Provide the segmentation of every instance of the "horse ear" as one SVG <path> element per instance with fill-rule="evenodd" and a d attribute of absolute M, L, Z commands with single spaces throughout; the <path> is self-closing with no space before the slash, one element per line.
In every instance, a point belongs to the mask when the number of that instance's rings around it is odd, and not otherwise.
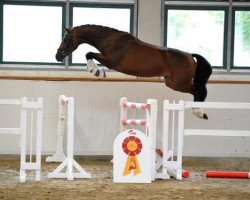
<path fill-rule="evenodd" d="M 64 27 L 65 31 L 70 34 L 72 33 L 72 29 Z"/>

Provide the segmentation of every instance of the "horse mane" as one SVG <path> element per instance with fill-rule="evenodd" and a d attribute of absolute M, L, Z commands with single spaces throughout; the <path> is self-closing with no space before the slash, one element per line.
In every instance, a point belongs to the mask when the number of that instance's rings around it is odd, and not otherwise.
<path fill-rule="evenodd" d="M 100 31 L 110 32 L 114 32 L 121 33 L 127 36 L 131 36 L 129 37 L 133 38 L 135 37 L 130 34 L 130 33 L 123 31 L 121 31 L 117 29 L 105 26 L 92 24 L 84 24 L 86 25 L 77 26 L 80 28 L 94 28 Z"/>

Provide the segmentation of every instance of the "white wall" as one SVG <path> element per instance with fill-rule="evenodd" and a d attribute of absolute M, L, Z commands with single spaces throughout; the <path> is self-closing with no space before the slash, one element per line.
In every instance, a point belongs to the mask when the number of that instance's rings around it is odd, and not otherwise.
<path fill-rule="evenodd" d="M 139 0 L 138 3 L 138 38 L 146 42 L 157 45 L 162 45 L 160 44 L 161 40 L 161 1 L 163 0 Z"/>
<path fill-rule="evenodd" d="M 137 102 L 145 102 L 147 98 L 154 98 L 158 100 L 158 144 L 160 144 L 160 136 L 162 128 L 162 104 L 164 99 L 175 100 L 192 100 L 191 95 L 173 91 L 167 88 L 163 83 L 125 82 L 81 82 L 71 81 L 67 82 L 8 80 L 0 80 L 0 98 L 20 98 L 25 96 L 29 98 L 43 97 L 45 103 L 44 122 L 43 153 L 46 154 L 52 153 L 56 147 L 56 138 L 58 106 L 57 104 L 59 95 L 63 94 L 74 97 L 76 106 L 75 125 L 75 153 L 86 155 L 108 155 L 112 154 L 112 144 L 115 137 L 119 131 L 119 99 L 123 96 L 128 97 L 129 100 Z M 250 157 L 250 151 L 249 147 L 250 139 L 244 138 L 225 138 L 215 137 L 211 138 L 207 137 L 193 138 L 185 138 L 184 147 L 184 154 L 191 156 L 246 156 Z M 233 112 L 229 111 L 207 110 L 209 120 L 207 121 L 198 119 L 189 112 L 186 113 L 186 126 L 201 128 L 216 129 L 222 128 L 249 129 L 249 113 Z M 161 32 L 160 16 L 161 18 L 160 0 L 140 0 L 139 5 L 139 13 L 138 22 L 139 38 L 145 41 L 155 44 L 160 44 Z M 250 85 L 224 84 L 208 84 L 208 101 L 235 102 L 250 102 Z M 0 127 L 18 126 L 20 115 L 18 109 L 11 108 L 5 109 L 0 106 Z M 19 153 L 19 139 L 15 137 L 0 136 L 0 154 Z M 143 114 L 131 112 L 132 117 L 142 117 Z M 4 75 L 4 71 L 0 74 Z"/>
<path fill-rule="evenodd" d="M 43 97 L 45 102 L 44 121 L 43 150 L 44 154 L 52 153 L 55 149 L 56 143 L 56 138 L 58 106 L 57 104 L 59 95 L 63 94 L 75 97 L 75 150 L 76 154 L 91 155 L 108 155 L 112 154 L 112 144 L 116 135 L 119 133 L 119 99 L 123 96 L 128 97 L 129 100 L 137 102 L 145 102 L 147 98 L 154 98 L 158 100 L 158 124 L 157 128 L 158 140 L 158 145 L 161 145 L 162 119 L 162 108 L 163 100 L 167 99 L 171 100 L 192 100 L 192 96 L 188 94 L 183 94 L 169 89 L 162 83 L 143 83 L 109 82 L 78 82 L 24 81 L 0 80 L 0 98 L 12 98 L 14 99 L 23 97 L 34 98 Z M 242 138 L 199 137 L 193 138 L 185 138 L 184 154 L 192 156 L 250 156 L 249 147 L 250 139 Z M 249 124 L 249 120 L 250 112 L 232 112 L 225 110 L 206 110 L 209 117 L 208 121 L 199 119 L 192 115 L 190 111 L 186 112 L 186 127 L 195 128 L 220 129 L 250 129 Z M 250 85 L 232 85 L 210 84 L 208 86 L 209 93 L 206 101 L 239 102 L 250 102 L 250 94 L 249 96 Z M 19 149 L 18 146 L 20 140 L 16 137 L 12 137 L 0 136 L 0 153 L 18 153 Z M 18 126 L 19 122 L 19 112 L 17 108 L 0 113 L 1 127 Z M 141 110 L 137 112 L 131 111 L 131 117 L 142 118 L 144 114 Z"/>

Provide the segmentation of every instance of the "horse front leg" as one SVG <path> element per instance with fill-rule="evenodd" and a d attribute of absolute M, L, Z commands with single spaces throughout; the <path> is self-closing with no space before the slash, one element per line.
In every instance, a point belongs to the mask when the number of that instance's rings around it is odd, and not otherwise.
<path fill-rule="evenodd" d="M 100 62 L 98 58 L 102 55 L 99 53 L 88 52 L 86 55 L 87 63 L 87 71 L 88 71 L 94 75 L 94 76 L 99 77 L 106 77 L 106 74 L 103 68 L 99 68 L 93 60 L 94 59 L 95 59 Z"/>

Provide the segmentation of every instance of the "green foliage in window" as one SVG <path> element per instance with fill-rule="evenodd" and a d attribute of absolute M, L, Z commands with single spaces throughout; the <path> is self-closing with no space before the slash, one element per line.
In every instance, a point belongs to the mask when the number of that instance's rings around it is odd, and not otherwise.
<path fill-rule="evenodd" d="M 241 38 L 244 50 L 245 49 L 250 51 L 250 12 L 248 11 L 237 11 L 235 17 L 235 23 L 236 31 L 241 34 Z"/>
<path fill-rule="evenodd" d="M 209 15 L 213 18 L 213 20 L 216 24 L 223 25 L 224 23 L 224 19 L 223 21 L 224 17 L 224 12 L 220 12 L 208 11 Z"/>
<path fill-rule="evenodd" d="M 187 24 L 192 25 L 186 22 L 189 21 L 189 14 L 187 13 L 179 14 L 179 12 L 172 12 L 170 16 L 169 14 L 169 18 L 168 22 L 171 27 L 173 26 L 177 29 L 175 29 L 176 33 L 176 37 L 179 37 L 181 35 L 183 27 L 187 27 L 189 25 Z M 190 27 L 191 29 L 191 26 Z"/>

